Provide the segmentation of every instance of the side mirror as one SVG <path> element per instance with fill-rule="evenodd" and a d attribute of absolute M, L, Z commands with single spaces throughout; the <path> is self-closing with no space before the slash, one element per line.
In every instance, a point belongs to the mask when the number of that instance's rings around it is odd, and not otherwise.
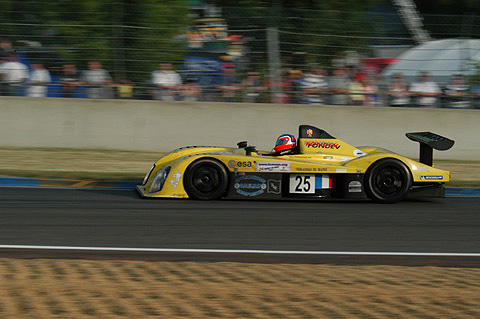
<path fill-rule="evenodd" d="M 237 143 L 238 148 L 243 148 L 247 147 L 248 144 L 247 141 L 241 141 Z"/>

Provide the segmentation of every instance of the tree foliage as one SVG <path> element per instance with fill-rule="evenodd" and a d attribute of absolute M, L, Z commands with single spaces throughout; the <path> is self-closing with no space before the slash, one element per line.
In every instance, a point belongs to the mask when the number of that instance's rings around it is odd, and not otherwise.
<path fill-rule="evenodd" d="M 0 15 L 0 23 L 8 22 L 8 30 L 4 29 L 4 34 L 13 40 L 26 40 L 40 42 L 44 48 L 56 51 L 63 60 L 75 62 L 84 68 L 88 60 L 98 59 L 117 76 L 126 77 L 137 82 L 142 82 L 149 77 L 150 72 L 155 69 L 160 61 L 180 61 L 183 56 L 184 46 L 183 42 L 175 40 L 191 22 L 188 16 L 188 9 L 184 0 L 81 0 L 49 0 L 45 1 L 35 0 L 0 0 L 6 9 Z"/>
<path fill-rule="evenodd" d="M 346 0 L 342 1 L 333 0 L 263 1 L 242 0 L 237 2 L 234 7 L 227 6 L 234 1 L 216 1 L 217 5 L 222 6 L 223 15 L 227 20 L 230 27 L 233 31 L 274 27 L 278 28 L 281 53 L 285 63 L 304 64 L 314 62 L 329 67 L 333 58 L 349 50 L 364 52 L 369 52 L 369 38 L 376 33 L 376 22 L 367 16 L 367 12 L 375 1 Z M 253 52 L 258 52 L 253 59 L 258 63 L 267 59 L 266 37 L 260 33 L 256 33 L 251 45 L 254 46 Z M 246 37 L 251 37 L 251 33 L 243 32 Z"/>

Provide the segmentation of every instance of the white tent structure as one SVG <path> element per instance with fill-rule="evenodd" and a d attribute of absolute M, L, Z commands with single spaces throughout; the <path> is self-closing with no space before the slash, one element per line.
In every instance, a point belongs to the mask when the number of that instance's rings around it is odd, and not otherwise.
<path fill-rule="evenodd" d="M 401 54 L 397 62 L 387 67 L 382 73 L 385 78 L 390 79 L 392 74 L 397 73 L 402 73 L 409 84 L 415 81 L 420 71 L 425 71 L 431 73 L 433 80 L 442 85 L 447 84 L 453 74 L 462 74 L 466 76 L 472 75 L 477 72 L 477 65 L 480 65 L 480 40 L 476 39 L 446 39 L 442 40 L 430 41 L 416 46 Z"/>

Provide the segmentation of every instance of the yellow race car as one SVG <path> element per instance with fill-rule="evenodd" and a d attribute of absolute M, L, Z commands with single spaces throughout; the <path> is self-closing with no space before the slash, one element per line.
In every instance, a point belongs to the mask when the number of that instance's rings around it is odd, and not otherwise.
<path fill-rule="evenodd" d="M 289 148 L 287 152 L 267 152 L 259 151 L 253 146 L 248 146 L 246 142 L 238 142 L 238 148 L 225 147 L 195 146 L 183 147 L 166 154 L 155 163 L 146 175 L 142 185 L 137 186 L 138 192 L 144 197 L 175 198 L 191 198 L 201 200 L 207 200 L 224 198 L 237 199 L 315 199 L 348 198 L 355 199 L 368 198 L 381 203 L 392 203 L 400 201 L 408 195 L 431 197 L 444 197 L 444 183 L 449 181 L 450 173 L 433 167 L 433 149 L 448 150 L 453 146 L 454 141 L 431 132 L 407 133 L 407 138 L 420 143 L 420 159 L 417 161 L 378 147 L 355 147 L 330 135 L 325 131 L 310 125 L 300 125 L 299 130 L 298 143 L 292 135 L 279 138 L 276 148 Z"/>

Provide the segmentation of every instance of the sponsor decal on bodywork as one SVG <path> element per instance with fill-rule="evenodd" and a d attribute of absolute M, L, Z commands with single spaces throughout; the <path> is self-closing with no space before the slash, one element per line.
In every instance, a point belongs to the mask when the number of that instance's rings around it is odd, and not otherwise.
<path fill-rule="evenodd" d="M 294 170 L 302 172 L 314 172 L 319 171 L 317 172 L 327 171 L 327 168 L 321 168 L 313 167 L 315 168 L 305 167 L 296 167 L 298 168 L 294 168 Z"/>
<path fill-rule="evenodd" d="M 362 192 L 362 185 L 360 181 L 350 181 L 348 185 L 348 192 Z"/>
<path fill-rule="evenodd" d="M 279 180 L 275 180 L 269 179 L 267 182 L 267 193 L 276 194 L 280 194 L 281 192 L 281 181 Z"/>
<path fill-rule="evenodd" d="M 290 172 L 291 170 L 291 163 L 289 162 L 257 162 L 256 167 L 256 171 L 259 172 Z"/>
<path fill-rule="evenodd" d="M 367 155 L 366 154 L 366 153 L 360 150 L 356 149 L 353 152 L 355 157 L 359 157 Z"/>
<path fill-rule="evenodd" d="M 230 160 L 228 163 L 228 167 L 232 168 L 253 167 L 253 163 L 250 161 L 240 161 Z"/>
<path fill-rule="evenodd" d="M 334 179 L 332 175 L 328 174 L 290 174 L 289 183 L 290 184 L 289 191 L 292 194 L 314 194 L 317 189 L 327 189 L 334 188 Z"/>
<path fill-rule="evenodd" d="M 334 179 L 333 175 L 327 174 L 316 174 L 315 177 L 315 188 L 318 189 L 326 189 L 333 188 L 334 186 Z"/>
<path fill-rule="evenodd" d="M 266 182 L 263 178 L 253 175 L 245 175 L 237 178 L 235 180 L 234 188 L 237 193 L 244 196 L 252 196 L 252 197 L 260 195 L 264 193 L 267 187 Z"/>
<path fill-rule="evenodd" d="M 306 141 L 305 143 L 306 147 L 311 148 L 315 148 L 334 149 L 338 149 L 342 146 L 340 144 L 331 142 L 319 141 Z"/>
<path fill-rule="evenodd" d="M 425 176 L 420 176 L 420 180 L 443 180 L 443 176 L 439 175 L 423 175 Z"/>
<path fill-rule="evenodd" d="M 176 189 L 176 188 L 179 183 L 181 179 L 182 175 L 180 172 L 177 172 L 171 176 L 174 178 L 169 181 L 169 182 L 171 186 L 175 189 Z"/>

